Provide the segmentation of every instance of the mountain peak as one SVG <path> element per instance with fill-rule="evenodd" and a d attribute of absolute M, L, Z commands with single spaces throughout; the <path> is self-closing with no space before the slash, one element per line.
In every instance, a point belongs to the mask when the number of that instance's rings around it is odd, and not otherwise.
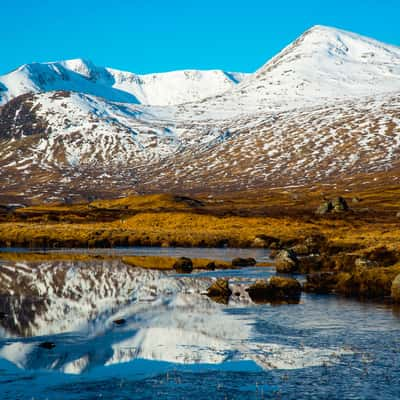
<path fill-rule="evenodd" d="M 314 25 L 305 31 L 298 39 L 301 39 L 302 37 L 309 36 L 314 36 L 323 35 L 332 37 L 336 37 L 341 35 L 354 37 L 363 38 L 363 36 L 359 34 L 339 28 L 325 25 Z M 364 37 L 364 39 L 369 39 L 366 37 Z"/>
<path fill-rule="evenodd" d="M 305 33 L 307 32 L 324 31 L 337 31 L 338 29 L 336 28 L 324 25 L 317 24 L 312 26 L 307 30 L 306 29 Z"/>
<path fill-rule="evenodd" d="M 70 65 L 71 67 L 75 65 L 79 67 L 80 66 L 95 67 L 95 65 L 91 60 L 84 58 L 78 58 L 74 59 L 70 59 L 59 61 L 59 63 L 62 63 Z"/>
<path fill-rule="evenodd" d="M 355 69 L 359 68 L 361 64 L 365 64 L 367 69 L 371 69 L 373 65 L 379 65 L 387 69 L 391 74 L 391 65 L 400 65 L 400 48 L 392 45 L 388 45 L 370 38 L 347 31 L 331 27 L 320 25 L 315 25 L 303 33 L 300 37 L 290 44 L 271 60 L 264 65 L 257 73 L 258 75 L 268 73 L 280 65 L 285 64 L 286 68 L 290 66 L 296 67 L 297 72 L 308 67 L 309 72 L 314 71 L 311 75 L 315 75 L 318 71 L 325 70 L 329 67 L 329 73 L 334 75 L 338 73 L 344 63 L 348 64 L 353 64 L 355 74 L 358 74 Z M 354 71 L 348 70 L 345 75 L 351 74 Z"/>
<path fill-rule="evenodd" d="M 59 63 L 49 63 L 52 64 L 59 64 L 63 66 L 65 68 L 72 71 L 84 76 L 88 78 L 91 78 L 95 72 L 99 70 L 100 68 L 95 65 L 92 61 L 86 59 L 80 58 L 76 59 L 72 59 L 58 62 Z"/>
<path fill-rule="evenodd" d="M 238 86 L 221 96 L 209 99 L 202 104 L 205 116 L 210 109 L 217 115 L 227 118 L 237 114 L 236 104 L 240 102 L 240 110 L 243 114 L 260 113 L 267 109 L 271 111 L 284 110 L 347 99 L 395 92 L 400 90 L 400 48 L 361 35 L 335 28 L 316 24 L 305 32 L 248 78 L 242 81 Z"/>
<path fill-rule="evenodd" d="M 367 50 L 373 50 L 382 52 L 381 56 L 384 54 L 388 55 L 388 54 L 392 55 L 400 51 L 399 47 L 381 42 L 375 39 L 366 36 L 342 29 L 338 28 L 320 25 L 315 25 L 309 29 L 296 40 L 299 41 L 312 37 L 315 45 L 319 44 L 320 45 L 328 42 L 337 44 L 338 42 L 345 43 L 348 48 L 353 51 L 360 50 L 358 51 Z M 369 49 L 365 48 L 369 47 Z"/>

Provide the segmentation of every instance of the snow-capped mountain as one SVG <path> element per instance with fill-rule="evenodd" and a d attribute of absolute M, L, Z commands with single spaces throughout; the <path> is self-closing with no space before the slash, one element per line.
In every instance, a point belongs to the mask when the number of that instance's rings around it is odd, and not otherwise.
<path fill-rule="evenodd" d="M 214 119 L 218 117 L 229 118 L 238 114 L 282 110 L 334 101 L 338 99 L 354 98 L 390 92 L 400 91 L 400 47 L 385 44 L 369 38 L 349 32 L 324 26 L 314 26 L 269 61 L 247 79 L 221 96 L 216 96 L 201 103 L 201 110 L 212 110 Z"/>
<path fill-rule="evenodd" d="M 102 196 L 106 187 L 121 194 L 134 191 L 182 190 L 187 191 L 227 190 L 334 182 L 358 178 L 367 183 L 380 174 L 393 182 L 398 178 L 400 146 L 400 49 L 356 34 L 332 28 L 317 26 L 310 29 L 252 75 L 229 74 L 219 71 L 187 71 L 141 76 L 98 67 L 80 60 L 25 66 L 1 78 L 1 87 L 9 88 L 3 95 L 3 100 L 25 93 L 7 102 L 0 110 L 0 189 L 7 200 L 7 193 L 19 193 L 23 199 L 44 198 L 59 199 L 71 194 L 93 191 Z"/>
<path fill-rule="evenodd" d="M 207 71 L 191 70 L 176 71 L 156 74 L 141 75 L 109 68 L 98 67 L 88 60 L 75 59 L 60 62 L 42 63 L 36 63 L 24 65 L 6 75 L 0 76 L 0 105 L 22 94 L 54 91 L 70 91 L 98 96 L 110 101 L 132 103 L 136 104 L 169 105 L 202 100 L 203 98 L 219 94 L 233 87 L 245 78 L 247 74 L 226 72 L 221 70 L 211 70 Z"/>

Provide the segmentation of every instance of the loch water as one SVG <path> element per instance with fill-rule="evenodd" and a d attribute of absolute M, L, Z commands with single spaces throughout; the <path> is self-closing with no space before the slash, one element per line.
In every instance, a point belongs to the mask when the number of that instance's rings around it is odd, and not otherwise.
<path fill-rule="evenodd" d="M 367 303 L 331 295 L 302 294 L 300 304 L 253 304 L 244 289 L 250 282 L 275 275 L 274 268 L 255 267 L 232 270 L 195 272 L 188 275 L 128 267 L 116 258 L 85 261 L 31 261 L 21 253 L 16 262 L 0 258 L 0 399 L 69 399 L 73 400 L 104 399 L 380 399 L 400 399 L 400 311 L 390 306 L 371 302 Z M 112 255 L 168 255 L 230 260 L 237 256 L 256 258 L 258 262 L 269 261 L 268 251 L 260 249 L 205 249 L 128 248 L 124 249 L 84 251 Z M 227 305 L 214 302 L 203 294 L 215 277 L 228 277 L 235 294 Z M 63 249 L 64 253 L 83 252 L 75 249 Z"/>

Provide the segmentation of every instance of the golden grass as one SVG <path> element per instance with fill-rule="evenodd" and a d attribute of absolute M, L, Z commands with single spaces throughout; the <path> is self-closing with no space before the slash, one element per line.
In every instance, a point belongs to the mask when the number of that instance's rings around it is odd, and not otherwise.
<path fill-rule="evenodd" d="M 32 262 L 65 261 L 74 261 L 89 262 L 102 260 L 121 259 L 122 262 L 133 267 L 138 267 L 147 269 L 164 270 L 172 270 L 175 263 L 180 257 L 158 256 L 153 256 L 149 255 L 143 256 L 130 256 L 108 255 L 97 255 L 77 253 L 66 253 L 58 252 L 54 253 L 50 252 L 0 252 L 0 259 L 5 261 L 20 262 Z M 222 261 L 209 258 L 191 258 L 194 269 L 207 269 L 207 265 L 211 262 L 214 262 L 216 269 L 233 269 L 231 262 Z"/>
<path fill-rule="evenodd" d="M 141 245 L 160 246 L 199 246 L 210 247 L 226 245 L 233 247 L 253 247 L 256 236 L 265 235 L 273 237 L 284 242 L 303 238 L 312 234 L 323 233 L 332 244 L 340 246 L 356 245 L 364 250 L 384 246 L 394 250 L 400 250 L 400 218 L 395 216 L 400 207 L 400 186 L 389 186 L 384 188 L 347 192 L 325 187 L 290 190 L 251 191 L 244 193 L 226 194 L 217 198 L 200 198 L 201 203 L 172 195 L 131 196 L 123 199 L 97 201 L 89 204 L 40 206 L 19 209 L 11 219 L 0 223 L 0 241 L 2 245 L 34 247 L 100 247 Z M 343 193 L 354 213 L 333 216 L 315 216 L 314 211 L 324 196 L 331 198 Z M 361 200 L 357 204 L 351 201 L 355 196 Z"/>
<path fill-rule="evenodd" d="M 173 213 L 142 213 L 126 219 L 112 222 L 103 222 L 75 224 L 59 222 L 55 223 L 39 223 L 23 222 L 16 223 L 10 222 L 0 224 L 0 240 L 6 245 L 19 245 L 29 247 L 87 247 L 106 247 L 118 245 L 182 246 L 189 247 L 193 246 L 218 247 L 224 244 L 234 247 L 246 247 L 251 246 L 256 236 L 264 233 L 284 240 L 313 233 L 316 229 L 314 224 L 283 218 L 278 219 L 261 217 L 257 218 L 237 217 L 221 217 L 175 212 Z"/>
<path fill-rule="evenodd" d="M 152 194 L 154 195 L 138 196 L 131 196 L 123 198 L 111 200 L 101 200 L 90 203 L 90 207 L 94 207 L 104 209 L 124 209 L 142 211 L 143 209 L 148 210 L 156 210 L 169 209 L 182 210 L 189 209 L 192 207 L 188 201 L 181 197 L 168 194 Z"/>
<path fill-rule="evenodd" d="M 87 262 L 91 261 L 104 260 L 114 258 L 113 256 L 103 255 L 94 255 L 78 253 L 64 253 L 32 252 L 0 252 L 0 256 L 1 260 L 16 262 L 24 261 L 25 262 L 36 262 L 59 261 L 78 261 Z"/>
<path fill-rule="evenodd" d="M 400 255 L 400 218 L 396 216 L 400 209 L 400 186 L 388 186 L 375 189 L 355 190 L 348 192 L 334 188 L 319 187 L 287 191 L 283 190 L 255 191 L 225 195 L 215 198 L 202 197 L 198 201 L 171 195 L 132 196 L 124 199 L 98 201 L 90 204 L 41 206 L 20 209 L 12 215 L 5 214 L 0 223 L 0 246 L 53 247 L 167 246 L 199 247 L 249 247 L 262 245 L 262 241 L 255 238 L 265 236 L 282 246 L 289 246 L 311 235 L 321 234 L 325 236 L 329 245 L 329 250 L 325 250 L 329 269 L 331 260 L 337 267 L 335 272 L 339 273 L 337 291 L 346 295 L 355 295 L 368 298 L 389 296 L 391 282 L 400 271 L 400 265 L 382 268 L 383 264 L 375 268 L 355 267 L 354 260 L 360 255 L 366 257 L 371 250 L 383 247 Z M 133 266 L 164 270 L 172 270 L 176 258 L 156 256 L 131 256 L 122 258 L 123 262 Z M 314 211 L 324 198 L 332 198 L 339 195 L 345 196 L 351 209 L 348 213 L 317 216 Z M 40 255 L 28 255 L 32 260 L 57 259 L 71 259 L 71 255 Z M 211 259 L 193 259 L 194 268 L 205 269 Z M 93 259 L 91 255 L 74 255 L 72 259 L 80 260 Z M 216 260 L 217 268 L 231 268 L 231 264 Z M 26 260 L 27 254 L 17 255 L 7 254 L 8 259 L 21 257 Z M 348 257 L 353 257 L 353 264 L 348 263 Z"/>
<path fill-rule="evenodd" d="M 338 245 L 359 244 L 366 249 L 386 245 L 389 249 L 400 250 L 400 227 L 398 221 L 362 221 L 342 219 L 310 219 L 304 220 L 292 217 L 221 217 L 178 212 L 166 213 L 141 213 L 123 220 L 111 222 L 77 223 L 59 223 L 6 222 L 0 224 L 0 241 L 6 246 L 45 247 L 107 247 L 121 245 L 180 246 L 192 247 L 190 246 L 218 247 L 225 243 L 232 247 L 251 247 L 257 235 L 271 236 L 283 241 L 303 238 L 311 234 L 322 233 L 333 243 Z"/>
<path fill-rule="evenodd" d="M 172 270 L 175 263 L 178 259 L 178 257 L 158 256 L 127 256 L 122 258 L 122 261 L 127 264 L 136 267 L 144 268 L 148 269 L 165 270 Z M 215 264 L 217 269 L 224 269 L 233 268 L 231 264 L 227 262 L 218 260 L 199 258 L 191 258 L 193 265 L 193 269 L 206 269 L 208 264 L 213 261 Z"/>

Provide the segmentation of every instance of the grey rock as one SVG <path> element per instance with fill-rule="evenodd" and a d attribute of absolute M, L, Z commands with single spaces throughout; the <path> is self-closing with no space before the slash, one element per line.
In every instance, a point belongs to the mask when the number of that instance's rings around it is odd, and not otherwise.
<path fill-rule="evenodd" d="M 287 249 L 279 251 L 275 258 L 275 261 L 276 271 L 282 273 L 290 273 L 295 272 L 298 266 L 298 259 L 296 254 L 293 250 L 289 249 Z"/>

